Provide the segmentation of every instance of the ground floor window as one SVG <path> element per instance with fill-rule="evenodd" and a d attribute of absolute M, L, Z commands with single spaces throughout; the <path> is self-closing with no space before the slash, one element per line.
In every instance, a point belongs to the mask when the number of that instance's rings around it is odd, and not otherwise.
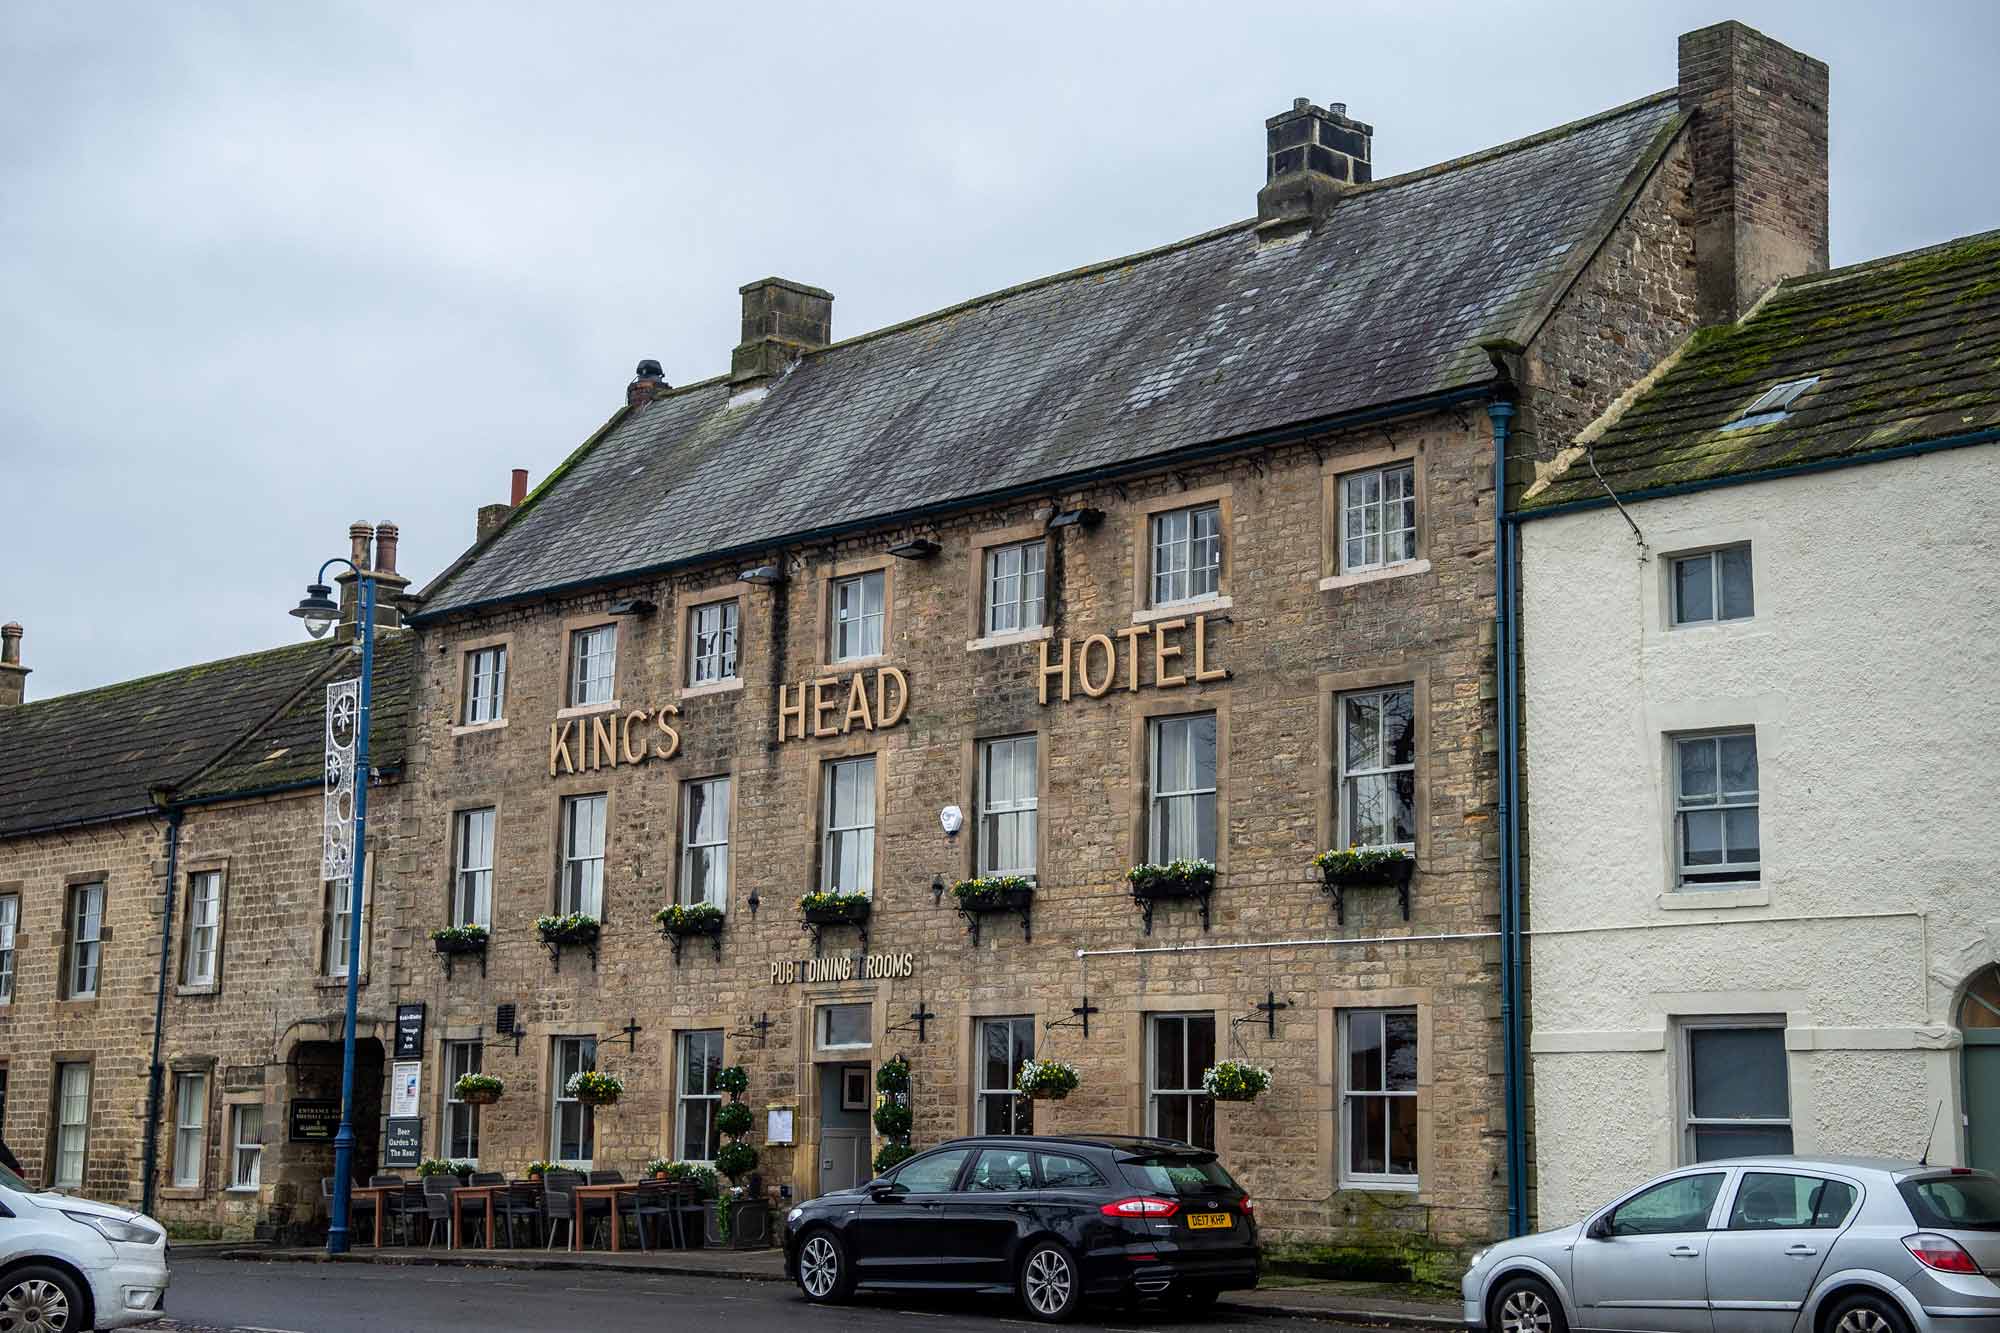
<path fill-rule="evenodd" d="M 232 1166 L 230 1189 L 253 1190 L 260 1186 L 263 1145 L 264 1107 L 260 1104 L 246 1104 L 233 1108 Z"/>
<path fill-rule="evenodd" d="M 183 1073 L 175 1076 L 175 1110 L 172 1183 L 178 1188 L 197 1188 L 201 1185 L 206 1136 L 207 1081 L 203 1073 Z"/>
<path fill-rule="evenodd" d="M 1165 1014 L 1151 1018 L 1149 1085 L 1150 1129 L 1154 1134 L 1211 1149 L 1215 1147 L 1215 1104 L 1203 1089 L 1203 1076 L 1215 1063 L 1215 1020 L 1211 1014 Z"/>
<path fill-rule="evenodd" d="M 57 1122 L 55 1168 L 52 1183 L 57 1188 L 80 1188 L 83 1183 L 86 1158 L 92 1071 L 88 1062 L 58 1064 L 56 1082 Z"/>
<path fill-rule="evenodd" d="M 719 1146 L 716 1115 L 720 1102 L 720 1091 L 715 1082 L 723 1066 L 723 1034 L 719 1029 L 681 1033 L 678 1088 L 678 1155 L 682 1160 L 708 1162 L 714 1160 Z"/>
<path fill-rule="evenodd" d="M 1414 1009 L 1348 1010 L 1341 1013 L 1341 1045 L 1345 1075 L 1342 1081 L 1343 1183 L 1413 1187 L 1418 1181 L 1418 1020 Z"/>
<path fill-rule="evenodd" d="M 1022 1063 L 1035 1057 L 1035 1022 L 1029 1017 L 982 1019 L 978 1025 L 977 1132 L 984 1134 L 1033 1134 L 1033 1101 L 1016 1090 L 1016 1080 Z"/>
<path fill-rule="evenodd" d="M 1789 1111 L 1788 1066 L 1781 1018 L 1689 1019 L 1681 1023 L 1681 1067 L 1684 1162 L 1698 1162 L 1749 1155 L 1792 1154 L 1794 1143 Z"/>
<path fill-rule="evenodd" d="M 450 1158 L 476 1161 L 479 1155 L 480 1107 L 460 1100 L 456 1093 L 456 1083 L 463 1075 L 482 1073 L 483 1045 L 478 1041 L 449 1041 L 444 1044 L 445 1155 Z"/>
<path fill-rule="evenodd" d="M 559 1164 L 588 1167 L 594 1157 L 594 1108 L 579 1101 L 568 1092 L 567 1084 L 574 1074 L 595 1069 L 596 1042 L 594 1037 L 561 1037 L 554 1040 L 553 1064 L 554 1072 L 553 1089 L 551 1158 Z"/>

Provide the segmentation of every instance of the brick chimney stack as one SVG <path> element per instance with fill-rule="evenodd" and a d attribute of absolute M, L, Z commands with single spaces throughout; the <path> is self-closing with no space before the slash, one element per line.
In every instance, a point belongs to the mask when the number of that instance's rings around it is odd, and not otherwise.
<path fill-rule="evenodd" d="M 732 353 L 731 382 L 740 388 L 758 385 L 783 371 L 806 352 L 826 346 L 831 340 L 831 292 L 773 276 L 739 288 L 742 299 L 741 341 Z"/>
<path fill-rule="evenodd" d="M 21 704 L 25 696 L 25 679 L 31 670 L 20 663 L 23 628 L 19 623 L 11 622 L 0 626 L 0 707 L 9 707 Z"/>
<path fill-rule="evenodd" d="M 638 362 L 634 378 L 627 386 L 627 407 L 636 408 L 652 401 L 657 396 L 671 387 L 664 378 L 662 365 L 656 360 L 646 359 Z"/>
<path fill-rule="evenodd" d="M 1692 112 L 1693 184 L 1698 310 L 1703 324 L 1732 321 L 1748 310 L 1765 290 L 1783 278 L 1828 268 L 1828 65 L 1787 47 L 1737 21 L 1729 21 L 1682 35 L 1678 45 L 1680 107 Z"/>
<path fill-rule="evenodd" d="M 1335 102 L 1324 108 L 1298 97 L 1289 111 L 1267 119 L 1267 180 L 1257 197 L 1260 232 L 1286 234 L 1323 216 L 1343 193 L 1372 180 L 1372 126 L 1347 117 L 1345 103 Z"/>

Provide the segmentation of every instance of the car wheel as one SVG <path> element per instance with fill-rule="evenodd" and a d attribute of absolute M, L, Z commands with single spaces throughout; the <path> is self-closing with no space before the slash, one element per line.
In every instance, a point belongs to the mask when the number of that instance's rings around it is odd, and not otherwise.
<path fill-rule="evenodd" d="M 1908 1333 L 1908 1325 L 1900 1310 L 1890 1300 L 1870 1294 L 1858 1293 L 1840 1301 L 1828 1315 L 1821 1327 L 1829 1333 Z"/>
<path fill-rule="evenodd" d="M 809 1233 L 800 1244 L 797 1283 L 808 1302 L 823 1303 L 844 1301 L 852 1292 L 853 1278 L 844 1245 L 832 1232 L 822 1229 Z"/>
<path fill-rule="evenodd" d="M 1492 1333 L 1567 1333 L 1567 1322 L 1559 1302 L 1546 1284 L 1533 1278 L 1518 1278 L 1505 1283 L 1493 1297 L 1491 1325 Z"/>
<path fill-rule="evenodd" d="M 0 1329 L 12 1333 L 78 1333 L 88 1327 L 88 1314 L 82 1292 L 70 1276 L 54 1268 L 36 1266 L 17 1269 L 0 1280 Z"/>
<path fill-rule="evenodd" d="M 1074 1316 L 1081 1304 L 1081 1275 L 1069 1251 L 1058 1243 L 1044 1241 L 1033 1245 L 1024 1256 L 1019 1272 L 1017 1288 L 1022 1305 L 1030 1316 L 1048 1322 L 1062 1322 Z"/>

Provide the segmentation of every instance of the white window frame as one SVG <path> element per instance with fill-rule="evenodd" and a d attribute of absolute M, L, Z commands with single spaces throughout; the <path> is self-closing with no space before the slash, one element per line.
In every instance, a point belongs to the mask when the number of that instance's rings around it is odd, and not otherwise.
<path fill-rule="evenodd" d="M 87 1165 L 90 1122 L 90 1105 L 94 1081 L 94 1067 L 88 1060 L 57 1063 L 54 1080 L 57 1130 L 51 1184 L 58 1189 L 79 1189 L 83 1186 Z M 80 1089 L 71 1085 L 80 1082 Z"/>
<path fill-rule="evenodd" d="M 563 914 L 578 912 L 603 919 L 603 878 L 606 855 L 607 792 L 566 796 L 562 798 L 560 810 L 562 845 L 561 877 L 558 887 L 558 911 Z"/>
<path fill-rule="evenodd" d="M 1339 479 L 1337 568 L 1340 574 L 1353 574 L 1391 568 L 1416 561 L 1420 557 L 1415 462 L 1405 459 L 1342 475 Z M 1367 558 L 1366 543 L 1372 537 L 1378 542 L 1375 560 Z M 1390 555 L 1391 537 L 1407 534 L 1407 540 L 1398 543 L 1398 553 Z M 1351 543 L 1362 543 L 1360 559 L 1349 558 Z M 1401 483 L 1401 494 L 1390 496 L 1391 481 Z M 1365 493 L 1366 484 L 1373 483 L 1373 497 Z M 1367 525 L 1371 515 L 1376 523 L 1372 531 Z"/>
<path fill-rule="evenodd" d="M 0 895 L 0 1005 L 11 1004 L 14 996 L 16 968 L 16 937 L 19 920 L 20 896 L 17 892 Z"/>
<path fill-rule="evenodd" d="M 322 880 L 325 899 L 322 915 L 325 937 L 323 941 L 323 976 L 336 979 L 347 977 L 349 965 L 347 954 L 352 893 L 351 880 Z M 360 948 L 364 970 L 369 951 L 368 917 L 372 887 L 372 852 L 364 863 L 361 906 L 362 912 Z"/>
<path fill-rule="evenodd" d="M 567 1093 L 566 1084 L 570 1073 L 596 1069 L 596 1038 L 592 1036 L 559 1036 L 552 1039 L 552 1068 L 553 1072 L 550 1159 L 561 1166 L 588 1170 L 595 1159 L 594 1107 L 582 1103 Z M 589 1147 L 591 1156 L 565 1158 L 560 1156 L 563 1136 L 563 1119 L 568 1113 L 578 1116 L 578 1147 Z M 567 1067 L 564 1056 L 573 1048 L 576 1056 L 573 1068 Z"/>
<path fill-rule="evenodd" d="M 199 1189 L 202 1185 L 206 1146 L 207 1076 L 206 1072 L 190 1071 L 174 1074 L 174 1129 L 172 1186 L 178 1189 Z"/>
<path fill-rule="evenodd" d="M 870 659 L 882 656 L 885 652 L 887 609 L 887 570 L 875 569 L 835 578 L 829 591 L 830 611 L 829 661 L 834 663 Z M 874 605 L 869 607 L 872 592 Z"/>
<path fill-rule="evenodd" d="M 504 720 L 507 667 L 507 647 L 503 643 L 471 650 L 465 655 L 465 690 L 461 718 L 461 725 L 480 725 Z"/>
<path fill-rule="evenodd" d="M 1213 501 L 1151 514 L 1149 522 L 1149 605 L 1161 607 L 1209 601 L 1219 597 L 1223 564 L 1222 507 L 1219 502 Z M 1198 530 L 1205 525 L 1211 529 L 1205 534 Z"/>
<path fill-rule="evenodd" d="M 441 1152 L 446 1157 L 478 1162 L 481 1130 L 481 1107 L 461 1100 L 456 1093 L 456 1081 L 463 1075 L 483 1072 L 483 1041 L 475 1040 L 444 1040 L 442 1052 L 444 1107 Z M 471 1151 L 458 1152 L 461 1130 Z"/>
<path fill-rule="evenodd" d="M 1739 887 L 1761 882 L 1762 823 L 1761 816 L 1762 755 L 1757 753 L 1759 790 L 1729 793 L 1723 789 L 1720 741 L 1731 738 L 1749 737 L 1755 750 L 1757 731 L 1753 726 L 1701 732 L 1671 734 L 1668 739 L 1673 809 L 1672 843 L 1674 858 L 1674 884 L 1676 891 L 1694 893 Z M 1757 816 L 1759 856 L 1754 862 L 1728 861 L 1727 815 L 1722 818 L 1724 860 L 1712 866 L 1688 866 L 1686 858 L 1686 817 L 1691 813 L 1726 812 L 1732 810 L 1750 810 Z M 1713 800 L 1689 802 L 1682 789 L 1683 745 L 1711 743 L 1715 757 L 1716 791 Z"/>
<path fill-rule="evenodd" d="M 1786 1015 L 1697 1016 L 1683 1017 L 1676 1020 L 1678 1069 L 1678 1119 L 1677 1150 L 1682 1166 L 1707 1165 L 1695 1155 L 1695 1130 L 1705 1127 L 1753 1126 L 1760 1128 L 1784 1127 L 1792 1133 L 1796 1152 L 1797 1127 L 1792 1104 L 1790 1080 L 1790 1052 L 1785 1043 Z M 1784 1061 L 1780 1079 L 1786 1095 L 1787 1115 L 1782 1118 L 1748 1118 L 1696 1117 L 1693 1110 L 1694 1084 L 1693 1046 L 1697 1032 L 1732 1029 L 1776 1031 L 1780 1036 L 1778 1045 Z"/>
<path fill-rule="evenodd" d="M 106 897 L 106 885 L 101 881 L 70 885 L 68 893 L 68 919 L 66 961 L 66 999 L 96 999 L 101 983 L 103 915 Z"/>
<path fill-rule="evenodd" d="M 862 1040 L 836 1043 L 830 1040 L 833 1014 L 836 1010 L 861 1010 L 866 1012 L 868 1023 L 872 1025 L 872 1006 L 866 1002 L 825 1004 L 817 1007 L 814 1017 L 814 1036 L 816 1048 L 822 1050 L 847 1051 L 867 1049 L 873 1045 L 872 1031 L 865 1035 Z"/>
<path fill-rule="evenodd" d="M 1224 1058 L 1216 1043 L 1220 1036 L 1219 1027 L 1212 1012 L 1191 1011 L 1147 1014 L 1145 1062 L 1146 1110 L 1149 1134 L 1162 1135 L 1160 1110 L 1163 1100 L 1187 1101 L 1190 1126 L 1196 1123 L 1195 1102 L 1210 1101 L 1209 1123 L 1213 1134 L 1218 1129 L 1212 1099 L 1202 1086 L 1203 1070 L 1195 1070 L 1188 1038 L 1189 1025 L 1196 1020 L 1207 1020 L 1211 1029 L 1211 1047 L 1216 1050 L 1215 1059 Z M 1169 1023 L 1176 1024 L 1183 1050 L 1183 1061 L 1189 1086 L 1182 1088 L 1165 1088 L 1158 1085 L 1158 1047 L 1163 1038 L 1163 1029 Z M 1217 1144 L 1211 1142 L 1192 1146 L 1213 1150 Z"/>
<path fill-rule="evenodd" d="M 688 611 L 688 686 L 693 687 L 717 684 L 737 679 L 739 674 L 740 603 L 735 597 L 695 605 Z"/>
<path fill-rule="evenodd" d="M 731 829 L 734 789 L 732 774 L 720 774 L 709 777 L 689 780 L 682 784 L 680 817 L 682 832 L 681 864 L 676 889 L 678 903 L 689 906 L 704 902 L 726 911 L 731 877 Z M 705 878 L 698 873 L 697 860 L 706 858 L 710 866 L 712 883 L 703 885 L 699 897 L 694 893 L 698 880 Z M 708 793 L 699 819 L 694 812 L 697 790 Z"/>
<path fill-rule="evenodd" d="M 1149 787 L 1147 840 L 1149 860 L 1164 863 L 1186 856 L 1216 861 L 1223 834 L 1219 824 L 1219 788 L 1222 759 L 1220 744 L 1220 719 L 1217 713 L 1194 713 L 1156 717 L 1148 720 L 1148 759 Z M 1168 841 L 1169 813 L 1179 803 L 1189 803 L 1198 811 L 1201 801 L 1206 800 L 1210 809 L 1209 826 L 1214 831 L 1216 847 L 1171 848 Z M 1162 736 L 1167 727 L 1184 725 L 1189 728 L 1188 769 L 1179 775 L 1164 774 Z M 1215 768 L 1208 786 L 1200 785 L 1193 734 L 1194 727 L 1205 720 L 1215 736 Z M 1190 826 L 1199 829 L 1199 813 Z"/>
<path fill-rule="evenodd" d="M 1336 796 L 1339 846 L 1356 846 L 1353 798 L 1359 779 L 1381 779 L 1386 789 L 1392 793 L 1396 775 L 1411 774 L 1411 841 L 1365 844 L 1370 847 L 1396 847 L 1414 853 L 1418 810 L 1416 783 L 1416 758 L 1422 747 L 1422 734 L 1413 736 L 1410 763 L 1385 763 L 1389 751 L 1386 729 L 1378 725 L 1377 754 L 1360 763 L 1348 750 L 1347 705 L 1354 700 L 1375 699 L 1378 719 L 1384 714 L 1379 701 L 1393 695 L 1408 696 L 1413 729 L 1420 726 L 1414 682 L 1340 693 L 1336 698 L 1334 724 L 1338 766 Z"/>
<path fill-rule="evenodd" d="M 978 818 L 975 831 L 978 873 L 983 876 L 1016 875 L 1036 879 L 1039 853 L 1038 798 L 1039 770 L 1039 736 L 1031 733 L 979 741 L 977 748 L 976 807 Z M 1022 850 L 1007 863 L 998 854 L 1002 828 L 1010 830 L 1014 847 Z M 1006 764 L 1008 778 L 1003 793 L 995 794 L 994 768 L 996 759 Z M 1022 755 L 1026 762 L 1025 791 L 1022 786 Z"/>
<path fill-rule="evenodd" d="M 1038 538 L 985 548 L 985 598 L 984 633 L 989 636 L 1026 632 L 1042 628 L 1046 618 L 1046 539 Z"/>
<path fill-rule="evenodd" d="M 493 873 L 497 811 L 495 807 L 487 806 L 457 811 L 454 816 L 454 868 L 450 917 L 450 925 L 457 926 L 477 925 L 491 929 Z"/>
<path fill-rule="evenodd" d="M 571 630 L 568 658 L 568 707 L 579 708 L 612 705 L 616 699 L 617 624 L 604 624 Z"/>
<path fill-rule="evenodd" d="M 1344 1009 L 1339 1012 L 1337 1076 L 1340 1088 L 1337 1128 L 1339 1178 L 1343 1186 L 1357 1188 L 1419 1190 L 1423 1173 L 1421 1104 L 1422 1020 L 1415 1008 L 1407 1006 Z M 1406 1099 L 1411 1102 L 1417 1157 L 1415 1173 L 1393 1172 L 1388 1140 L 1393 1133 L 1392 1107 L 1385 1105 L 1382 1157 L 1384 1172 L 1362 1172 L 1353 1169 L 1350 1137 L 1353 1120 L 1351 1104 L 1367 1098 L 1387 1102 Z M 1383 1087 L 1359 1090 L 1351 1085 L 1351 1029 L 1357 1017 L 1373 1021 L 1379 1028 Z M 1387 1019 L 1391 1016 L 1408 1016 L 1412 1021 L 1419 1068 L 1411 1089 L 1388 1088 Z"/>
<path fill-rule="evenodd" d="M 1019 1091 L 1016 1082 L 1021 1063 L 1034 1057 L 1036 1025 L 1032 1016 L 1013 1015 L 981 1018 L 975 1022 L 974 1043 L 974 1132 L 983 1135 L 1033 1135 L 1033 1100 Z M 1007 1074 L 1006 1085 L 999 1087 L 987 1086 L 987 1030 L 996 1027 L 1005 1029 L 1008 1053 L 1004 1068 Z M 989 1098 L 1009 1097 L 1006 1116 L 1009 1128 L 997 1129 L 988 1122 Z"/>
<path fill-rule="evenodd" d="M 676 1039 L 676 1112 L 673 1144 L 679 1160 L 713 1162 L 713 1155 L 687 1156 L 690 1116 L 698 1112 L 703 1118 L 702 1142 L 705 1148 L 712 1143 L 719 1146 L 719 1136 L 714 1124 L 722 1101 L 721 1090 L 712 1081 L 724 1064 L 724 1040 L 721 1028 L 683 1031 Z M 712 1042 L 714 1065 L 702 1062 L 698 1087 L 689 1073 L 691 1048 L 697 1041 L 705 1048 Z"/>
<path fill-rule="evenodd" d="M 234 1105 L 229 1108 L 230 1138 L 230 1192 L 252 1192 L 259 1189 L 261 1182 L 261 1163 L 264 1150 L 265 1108 L 261 1101 Z M 256 1123 L 255 1138 L 245 1138 L 245 1119 L 254 1115 Z"/>
<path fill-rule="evenodd" d="M 181 981 L 184 986 L 214 986 L 219 972 L 222 885 L 222 873 L 218 868 L 191 872 L 188 878 L 187 933 L 184 943 Z"/>
<path fill-rule="evenodd" d="M 822 821 L 820 886 L 823 891 L 857 892 L 872 895 L 875 882 L 877 757 L 873 754 L 825 760 L 822 775 Z M 863 808 L 853 811 L 855 823 L 837 822 L 841 777 L 850 773 L 865 775 L 856 779 Z M 857 867 L 858 883 L 839 884 L 839 849 L 844 838 L 856 838 L 859 851 Z"/>
<path fill-rule="evenodd" d="M 1753 544 L 1748 541 L 1725 543 L 1712 547 L 1676 553 L 1665 560 L 1667 620 L 1670 629 L 1741 623 L 1756 618 L 1756 572 Z M 1749 566 L 1750 590 L 1750 609 L 1739 615 L 1724 615 L 1720 556 L 1741 550 Z M 1709 563 L 1708 577 L 1711 615 L 1701 618 L 1688 618 L 1682 615 L 1679 572 L 1683 564 L 1703 560 Z"/>

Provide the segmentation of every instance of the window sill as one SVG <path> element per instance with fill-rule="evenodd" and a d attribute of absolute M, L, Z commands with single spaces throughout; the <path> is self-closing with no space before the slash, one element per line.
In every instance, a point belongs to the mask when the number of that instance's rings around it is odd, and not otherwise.
<path fill-rule="evenodd" d="M 1343 1190 L 1362 1192 L 1378 1192 L 1416 1194 L 1422 1190 L 1419 1177 L 1399 1178 L 1341 1179 L 1339 1187 Z"/>
<path fill-rule="evenodd" d="M 1766 884 L 1743 884 L 1737 887 L 1699 888 L 1682 888 L 1671 890 L 1658 896 L 1657 905 L 1664 910 L 1712 910 L 1768 906 L 1771 892 Z"/>
<path fill-rule="evenodd" d="M 177 997 L 202 996 L 210 996 L 219 994 L 220 988 L 218 983 L 211 982 L 196 984 L 176 984 L 175 993 Z"/>
<path fill-rule="evenodd" d="M 555 717 L 559 720 L 588 717 L 615 712 L 622 706 L 616 699 L 600 703 L 566 707 L 558 710 Z"/>
<path fill-rule="evenodd" d="M 94 1010 L 98 1002 L 98 997 L 95 993 L 85 996 L 64 998 L 58 1001 L 59 1007 L 65 1009 L 81 1009 Z"/>
<path fill-rule="evenodd" d="M 242 1186 L 232 1185 L 226 1189 L 224 1193 L 240 1196 L 256 1196 L 261 1190 L 261 1185 L 250 1185 Z"/>
<path fill-rule="evenodd" d="M 1035 629 L 1008 632 L 974 639 L 966 641 L 966 651 L 971 652 L 1048 640 L 1052 638 L 1052 626 L 1043 626 Z"/>
<path fill-rule="evenodd" d="M 344 988 L 347 984 L 347 978 L 343 976 L 322 976 L 315 979 L 313 983 L 316 989 L 323 989 Z M 363 972 L 357 981 L 357 987 L 365 987 L 369 981 L 369 975 Z"/>
<path fill-rule="evenodd" d="M 1432 566 L 1430 560 L 1421 558 L 1416 560 L 1350 574 L 1342 574 L 1325 577 L 1319 580 L 1318 589 L 1323 592 L 1368 584 L 1401 577 L 1431 573 Z"/>
<path fill-rule="evenodd" d="M 1218 596 L 1146 608 L 1135 612 L 1132 618 L 1132 624 L 1148 624 L 1170 619 L 1185 618 L 1233 609 L 1233 599 L 1228 596 Z"/>
<path fill-rule="evenodd" d="M 836 660 L 820 664 L 816 669 L 816 675 L 828 676 L 843 672 L 852 672 L 877 667 L 887 664 L 889 659 L 887 654 L 878 654 L 870 656 Z"/>
<path fill-rule="evenodd" d="M 678 697 L 685 699 L 739 692 L 744 689 L 744 682 L 738 677 L 697 685 L 684 686 L 678 692 Z"/>
<path fill-rule="evenodd" d="M 207 1197 L 207 1190 L 200 1186 L 163 1186 L 159 1192 L 159 1197 L 165 1200 L 176 1201 L 197 1201 Z"/>
<path fill-rule="evenodd" d="M 454 737 L 482 734 L 507 729 L 508 723 L 506 717 L 486 722 L 453 725 L 449 733 Z"/>

